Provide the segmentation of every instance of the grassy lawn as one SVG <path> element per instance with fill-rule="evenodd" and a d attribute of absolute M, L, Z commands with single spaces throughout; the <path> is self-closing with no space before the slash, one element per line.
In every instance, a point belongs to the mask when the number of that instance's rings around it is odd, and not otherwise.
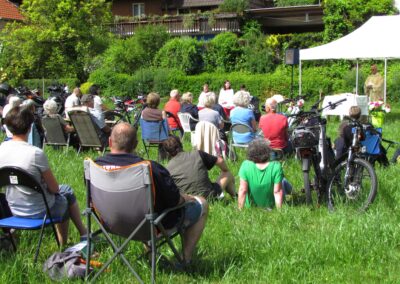
<path fill-rule="evenodd" d="M 400 164 L 386 168 L 376 167 L 379 183 L 377 199 L 366 213 L 361 213 L 348 209 L 342 209 L 330 214 L 325 205 L 318 208 L 309 208 L 301 202 L 302 197 L 286 202 L 282 210 L 269 212 L 255 208 L 238 212 L 236 203 L 229 199 L 211 204 L 208 222 L 195 256 L 193 269 L 189 273 L 176 272 L 166 268 L 159 267 L 157 277 L 158 283 L 324 283 L 397 283 L 400 278 L 400 195 L 399 186 Z M 42 271 L 42 264 L 57 248 L 48 229 L 37 266 L 32 262 L 38 234 L 25 231 L 19 234 L 18 252 L 15 254 L 2 252 L 0 256 L 0 283 L 42 283 L 51 281 Z M 73 149 L 66 153 L 47 148 L 46 150 L 54 173 L 60 183 L 67 183 L 73 186 L 82 209 L 85 202 L 85 189 L 83 181 L 83 158 L 97 156 L 96 152 L 86 152 L 77 156 Z M 117 260 L 99 280 L 105 283 L 130 283 L 135 281 L 126 268 Z M 392 106 L 392 112 L 387 117 L 383 132 L 386 139 L 400 140 L 398 132 L 400 128 L 400 110 L 398 106 Z M 286 161 L 284 165 L 285 174 L 299 195 L 302 187 L 302 174 L 299 162 L 293 158 Z M 142 276 L 149 278 L 149 267 L 144 260 L 134 261 L 135 265 Z M 238 183 L 238 171 L 245 154 L 241 151 L 239 162 L 228 164 Z M 336 137 L 339 121 L 331 118 L 328 124 L 330 137 Z M 111 252 L 109 248 L 99 245 L 95 247 L 100 253 L 99 261 L 104 261 Z M 139 243 L 132 243 L 127 254 L 133 258 L 134 253 L 143 250 Z M 71 244 L 78 242 L 78 234 L 71 224 L 70 231 Z M 141 143 L 137 152 L 141 155 L 145 154 Z M 211 175 L 215 179 L 218 174 L 217 170 L 212 170 Z M 170 256 L 171 252 L 165 249 L 164 254 Z M 393 153 L 393 149 L 388 154 L 389 158 Z M 190 146 L 186 143 L 185 147 L 189 150 Z M 155 157 L 154 150 L 151 157 Z"/>

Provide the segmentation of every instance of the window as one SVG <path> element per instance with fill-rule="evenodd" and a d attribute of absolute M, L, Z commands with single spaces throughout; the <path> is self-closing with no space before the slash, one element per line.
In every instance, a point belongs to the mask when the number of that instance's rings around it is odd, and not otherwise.
<path fill-rule="evenodd" d="M 133 6 L 133 16 L 136 17 L 144 16 L 145 14 L 145 10 L 144 3 L 136 3 L 132 4 Z"/>

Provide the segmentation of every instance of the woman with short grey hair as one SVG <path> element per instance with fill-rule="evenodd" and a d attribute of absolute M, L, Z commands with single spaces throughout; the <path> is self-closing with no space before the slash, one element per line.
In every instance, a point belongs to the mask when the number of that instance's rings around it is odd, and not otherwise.
<path fill-rule="evenodd" d="M 237 124 L 243 124 L 249 127 L 249 131 L 244 133 L 240 133 L 235 131 L 232 132 L 233 139 L 235 143 L 239 143 L 246 144 L 250 142 L 255 138 L 255 134 L 257 129 L 257 124 L 255 119 L 254 112 L 250 109 L 248 107 L 251 98 L 249 93 L 245 91 L 239 91 L 234 94 L 233 101 L 236 107 L 232 110 L 230 114 L 230 118 L 232 125 Z"/>
<path fill-rule="evenodd" d="M 220 114 L 216 111 L 212 109 L 216 101 L 215 94 L 216 93 L 210 92 L 201 98 L 202 101 L 200 103 L 205 107 L 199 111 L 199 121 L 205 121 L 209 122 L 213 124 L 219 129 L 223 129 L 224 125 L 224 123 Z"/>
<path fill-rule="evenodd" d="M 183 113 L 189 113 L 193 118 L 198 119 L 198 110 L 197 106 L 192 103 L 193 101 L 193 97 L 192 93 L 188 92 L 187 92 L 183 94 L 181 98 L 181 105 L 180 112 Z M 197 123 L 198 122 L 191 119 L 190 122 L 190 127 L 193 132 Z"/>

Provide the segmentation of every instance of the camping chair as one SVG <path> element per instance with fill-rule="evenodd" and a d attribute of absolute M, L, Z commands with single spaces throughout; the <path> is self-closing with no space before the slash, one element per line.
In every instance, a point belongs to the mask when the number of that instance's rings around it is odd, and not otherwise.
<path fill-rule="evenodd" d="M 141 134 L 144 147 L 148 158 L 149 158 L 149 152 L 150 148 L 158 147 L 157 161 L 159 161 L 160 155 L 160 149 L 162 142 L 168 138 L 169 134 L 169 130 L 167 120 L 165 119 L 161 121 L 148 121 L 141 118 L 140 120 Z"/>
<path fill-rule="evenodd" d="M 236 123 L 231 126 L 229 136 L 229 157 L 232 161 L 236 161 L 237 157 L 235 150 L 235 147 L 243 148 L 247 148 L 250 141 L 247 143 L 237 143 L 234 138 L 234 134 L 237 135 L 242 135 L 250 133 L 253 133 L 253 129 L 247 125 L 239 123 Z"/>
<path fill-rule="evenodd" d="M 139 282 L 144 282 L 124 255 L 124 251 L 131 240 L 144 242 L 150 250 L 151 256 L 151 282 L 154 283 L 156 276 L 156 260 L 157 250 L 161 245 L 168 243 L 178 261 L 182 263 L 182 258 L 172 242 L 172 238 L 183 232 L 180 225 L 176 226 L 173 230 L 166 230 L 162 224 L 163 218 L 170 212 L 176 210 L 183 210 L 184 204 L 166 210 L 159 215 L 154 211 L 155 203 L 155 190 L 151 172 L 151 161 L 145 161 L 129 166 L 108 170 L 96 164 L 91 159 L 85 159 L 84 166 L 87 194 L 87 207 L 84 213 L 87 215 L 88 235 L 91 236 L 91 217 L 95 220 L 104 236 L 113 249 L 114 253 L 110 259 L 104 264 L 91 280 L 95 280 L 111 263 L 118 255 Z M 92 241 L 89 237 L 87 247 L 87 267 L 86 274 L 89 278 L 90 249 Z M 110 235 L 116 235 L 127 239 L 118 248 Z"/>
<path fill-rule="evenodd" d="M 51 226 L 58 246 L 59 248 L 60 246 L 59 240 L 55 228 L 55 224 L 63 221 L 62 218 L 52 218 L 50 212 L 46 197 L 40 183 L 30 174 L 24 170 L 17 167 L 2 167 L 0 170 L 0 187 L 9 186 L 22 186 L 27 187 L 41 194 L 43 198 L 46 209 L 46 213 L 44 217 L 35 219 L 25 218 L 14 216 L 6 218 L 0 219 L 0 227 L 9 229 L 30 230 L 40 230 L 40 236 L 35 254 L 34 261 L 36 264 L 43 237 L 45 226 Z M 16 245 L 10 232 L 6 233 L 10 240 L 15 251 L 16 251 Z M 20 190 L 16 188 L 10 188 L 7 190 Z M 1 208 L 3 212 L 6 208 Z"/>
<path fill-rule="evenodd" d="M 194 130 L 192 130 L 191 125 L 191 121 L 196 122 L 198 122 L 198 119 L 193 118 L 190 113 L 184 113 L 178 112 L 178 117 L 180 121 L 183 131 L 182 140 L 186 133 L 190 133 L 191 137 L 191 143 L 193 140 Z"/>
<path fill-rule="evenodd" d="M 374 165 L 376 161 L 383 165 L 388 166 L 388 160 L 386 155 L 387 151 L 382 145 L 382 128 L 375 128 L 367 127 L 364 132 L 365 136 L 364 140 L 360 142 L 365 148 L 365 159 Z"/>
<path fill-rule="evenodd" d="M 166 111 L 166 115 L 168 120 L 172 120 L 179 126 L 175 128 L 173 128 L 171 127 L 168 122 L 169 129 L 172 135 L 179 136 L 182 140 L 183 134 L 184 136 L 184 131 L 181 125 L 180 121 L 173 113 Z M 179 135 L 176 135 L 176 132 L 179 132 Z"/>
<path fill-rule="evenodd" d="M 78 155 L 83 147 L 98 148 L 103 149 L 103 155 L 107 146 L 107 142 L 102 136 L 101 130 L 97 126 L 93 121 L 89 112 L 79 109 L 75 110 L 72 110 L 67 113 L 74 127 L 78 137 L 79 143 Z"/>
<path fill-rule="evenodd" d="M 47 145 L 51 145 L 56 147 L 61 146 L 66 146 L 66 149 L 68 149 L 70 140 L 70 133 L 65 133 L 64 129 L 58 117 L 43 117 L 42 120 L 42 125 L 45 131 L 45 138 L 43 142 L 43 148 Z"/>

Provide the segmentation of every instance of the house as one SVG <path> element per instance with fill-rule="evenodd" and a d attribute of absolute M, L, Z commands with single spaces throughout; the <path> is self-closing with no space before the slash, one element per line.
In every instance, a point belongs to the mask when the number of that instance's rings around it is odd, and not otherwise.
<path fill-rule="evenodd" d="M 8 22 L 17 21 L 22 21 L 23 17 L 20 13 L 16 4 L 12 3 L 11 1 L 5 0 L 0 0 L 0 30 L 4 28 L 4 27 Z"/>

